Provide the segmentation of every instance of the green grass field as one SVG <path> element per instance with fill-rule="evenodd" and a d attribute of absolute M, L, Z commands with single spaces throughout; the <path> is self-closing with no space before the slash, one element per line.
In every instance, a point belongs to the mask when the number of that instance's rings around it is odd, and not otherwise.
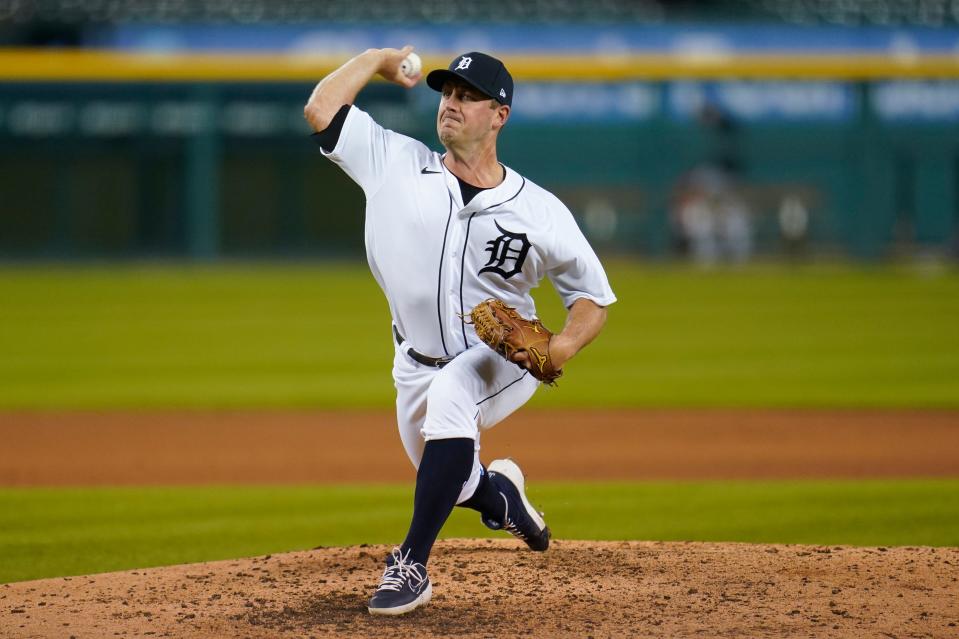
<path fill-rule="evenodd" d="M 311 407 L 390 407 L 394 397 L 388 369 L 392 348 L 387 306 L 364 264 L 312 265 L 243 264 L 208 266 L 140 265 L 0 268 L 0 410 Z M 924 273 L 908 267 L 762 266 L 709 272 L 674 267 L 612 263 L 608 272 L 619 298 L 604 334 L 569 366 L 561 388 L 538 393 L 532 405 L 592 407 L 959 407 L 959 272 Z M 398 542 L 408 522 L 412 487 L 401 486 L 0 489 L 0 582 L 262 554 L 327 545 Z M 883 545 L 959 545 L 959 479 L 902 481 L 578 484 L 541 484 L 533 489 L 559 538 L 747 541 Z M 444 530 L 445 537 L 485 535 L 474 513 L 457 512 Z M 552 289 L 545 285 L 537 297 L 546 324 L 560 327 L 564 314 Z"/>
<path fill-rule="evenodd" d="M 410 486 L 375 485 L 320 487 L 214 487 L 62 489 L 0 489 L 0 582 L 257 555 L 315 547 L 364 543 L 395 543 L 404 536 L 411 510 Z M 959 480 L 910 480 L 906 481 L 645 483 L 584 484 L 543 483 L 530 488 L 531 498 L 545 509 L 557 539 L 643 539 L 873 545 L 959 545 Z M 492 533 L 480 525 L 477 513 L 458 508 L 442 533 L 444 537 L 507 537 L 502 533 Z"/>
<path fill-rule="evenodd" d="M 220 266 L 131 266 L 2 268 L 0 276 L 0 409 L 198 407 L 314 407 L 391 406 L 394 395 L 388 368 L 392 349 L 387 304 L 364 264 L 316 265 L 245 264 Z M 559 391 L 538 393 L 533 406 L 790 406 L 813 407 L 959 407 L 959 272 L 952 270 L 930 276 L 909 267 L 763 266 L 708 272 L 687 268 L 612 263 L 608 274 L 621 301 L 612 307 L 606 332 L 571 364 Z M 539 306 L 548 325 L 561 326 L 564 315 L 550 286 L 538 290 Z"/>

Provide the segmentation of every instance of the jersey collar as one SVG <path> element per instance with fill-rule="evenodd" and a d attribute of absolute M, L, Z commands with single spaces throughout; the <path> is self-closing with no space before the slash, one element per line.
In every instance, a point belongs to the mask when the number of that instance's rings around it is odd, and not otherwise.
<path fill-rule="evenodd" d="M 513 199 L 525 183 L 525 179 L 507 166 L 502 164 L 506 174 L 503 181 L 495 187 L 480 192 L 464 208 L 458 180 L 445 165 L 440 154 L 439 164 L 443 169 L 447 185 L 460 216 L 469 216 L 475 213 L 482 213 L 488 210 L 495 210 L 498 205 Z"/>

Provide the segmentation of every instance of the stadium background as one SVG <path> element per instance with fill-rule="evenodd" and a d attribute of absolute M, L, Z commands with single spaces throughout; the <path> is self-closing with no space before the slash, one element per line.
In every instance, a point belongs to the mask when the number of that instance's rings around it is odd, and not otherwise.
<path fill-rule="evenodd" d="M 4 445 L 0 450 L 0 582 L 332 545 L 394 541 L 406 525 L 408 481 L 356 486 L 302 475 L 293 487 L 273 486 L 269 475 L 243 476 L 242 464 L 257 465 L 258 447 L 296 459 L 303 432 L 285 432 L 286 453 L 265 446 L 283 412 L 303 411 L 325 438 L 317 458 L 333 460 L 342 440 L 332 408 L 381 420 L 373 446 L 393 446 L 387 312 L 362 260 L 362 193 L 311 145 L 301 108 L 315 81 L 364 47 L 414 44 L 433 67 L 470 48 L 501 54 L 518 79 L 514 113 L 501 141 L 501 160 L 563 197 L 607 263 L 620 301 L 602 338 L 581 355 L 560 390 L 534 400 L 535 420 L 569 410 L 634 409 L 637 430 L 658 422 L 681 430 L 667 414 L 691 409 L 708 423 L 768 425 L 781 447 L 800 446 L 778 429 L 783 420 L 804 420 L 826 447 L 846 431 L 834 411 L 899 432 L 852 451 L 848 466 L 811 470 L 816 451 L 748 482 L 716 452 L 697 478 L 633 469 L 589 483 L 561 482 L 582 476 L 559 469 L 537 488 L 568 538 L 958 545 L 956 412 L 959 407 L 959 281 L 955 267 L 959 213 L 959 5 L 958 1 L 552 2 L 265 2 L 0 0 L 0 428 Z M 436 94 L 375 83 L 358 100 L 387 126 L 433 143 Z M 237 412 L 267 410 L 247 452 L 220 467 L 189 452 L 207 428 L 223 437 L 250 427 Z M 148 477 L 167 437 L 184 462 Z M 349 482 L 383 480 L 359 458 L 341 467 Z M 150 442 L 133 444 L 129 432 L 153 419 L 161 421 Z M 776 443 L 765 440 L 742 459 L 776 459 Z M 563 321 L 549 290 L 538 297 L 546 319 Z M 475 536 L 475 522 L 458 517 L 446 534 Z M 603 440 L 603 419 L 573 412 Z M 912 432 L 921 454 L 899 468 Z M 201 487 L 143 488 L 142 483 L 205 484 Z M 704 442 L 719 452 L 722 430 Z M 84 465 L 80 451 L 104 456 Z M 552 448 L 560 466 L 574 461 Z"/>
<path fill-rule="evenodd" d="M 9 258 L 329 256 L 362 254 L 360 200 L 334 167 L 318 161 L 302 117 L 303 95 L 327 72 L 358 50 L 410 41 L 434 66 L 469 48 L 496 50 L 514 69 L 520 86 L 503 154 L 524 175 L 562 194 L 601 249 L 656 259 L 675 255 L 683 240 L 679 210 L 689 193 L 729 194 L 745 211 L 745 245 L 713 250 L 728 257 L 796 251 L 871 259 L 918 252 L 955 257 L 958 164 L 954 131 L 959 117 L 954 2 L 750 3 L 696 3 L 614 2 L 591 9 L 580 3 L 540 6 L 375 3 L 243 3 L 159 2 L 26 3 L 7 0 L 0 17 L 9 47 L 0 58 L 0 169 L 4 199 L 0 254 Z M 424 85 L 411 92 L 381 83 L 364 92 L 359 101 L 386 125 L 425 140 L 434 140 L 435 95 Z M 42 190 L 16 188 L 24 184 L 44 184 Z"/>

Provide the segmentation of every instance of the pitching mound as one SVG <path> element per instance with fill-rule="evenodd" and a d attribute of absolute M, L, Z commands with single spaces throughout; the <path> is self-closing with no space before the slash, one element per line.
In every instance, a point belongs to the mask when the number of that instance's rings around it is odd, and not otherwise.
<path fill-rule="evenodd" d="M 558 541 L 543 555 L 527 551 L 511 541 L 452 540 L 438 543 L 429 567 L 435 593 L 431 605 L 402 618 L 371 617 L 364 604 L 381 572 L 387 546 L 328 548 L 256 558 L 0 585 L 0 636 L 77 638 L 123 636 L 174 637 L 399 637 L 422 636 L 475 637 L 531 636 L 536 637 L 959 637 L 959 548 L 862 548 L 740 544 Z"/>

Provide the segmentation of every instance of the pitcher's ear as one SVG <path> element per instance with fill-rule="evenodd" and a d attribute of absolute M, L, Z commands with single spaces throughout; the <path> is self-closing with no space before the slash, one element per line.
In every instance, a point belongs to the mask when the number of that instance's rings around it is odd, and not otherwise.
<path fill-rule="evenodd" d="M 511 109 L 508 105 L 498 105 L 497 110 L 497 115 L 499 119 L 499 127 L 502 128 L 506 123 L 508 121 Z"/>

